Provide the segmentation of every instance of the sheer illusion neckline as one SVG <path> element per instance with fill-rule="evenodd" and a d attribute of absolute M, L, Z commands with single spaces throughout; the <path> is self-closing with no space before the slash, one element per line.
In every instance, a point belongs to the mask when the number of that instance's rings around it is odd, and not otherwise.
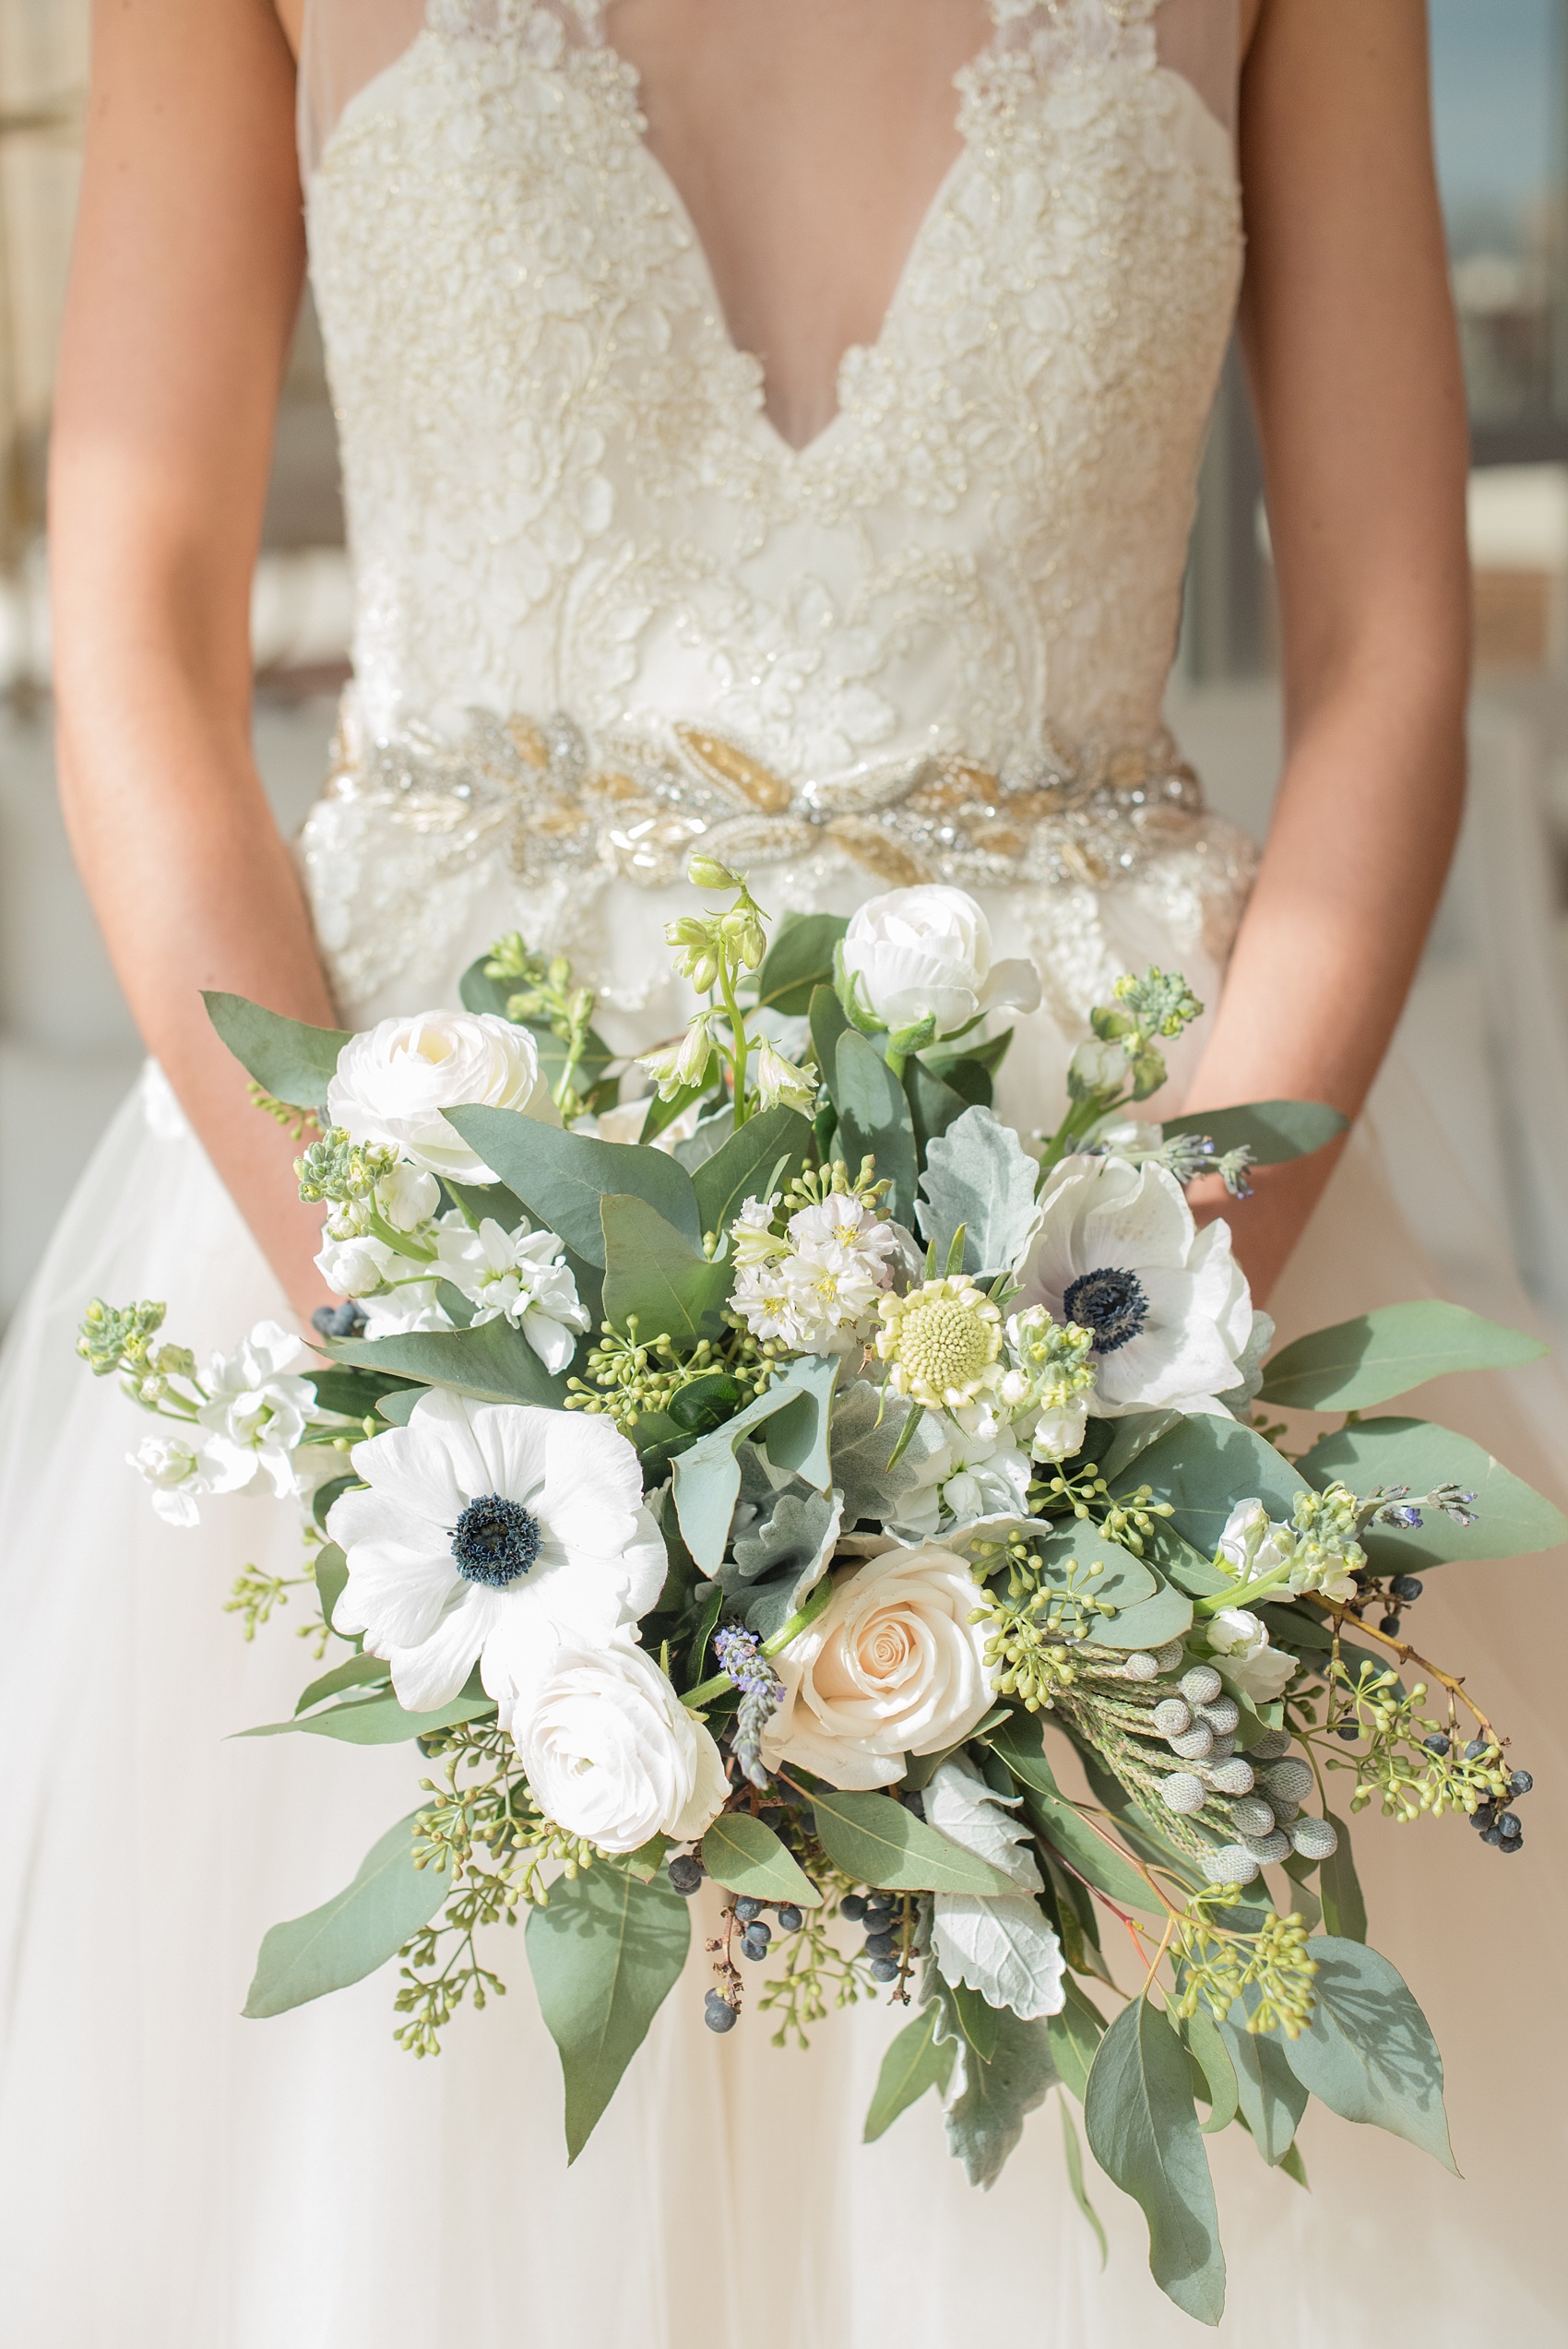
<path fill-rule="evenodd" d="M 991 4 L 992 25 L 985 38 L 950 77 L 958 148 L 937 181 L 921 214 L 889 291 L 875 335 L 868 341 L 853 341 L 844 346 L 833 369 L 830 390 L 831 410 L 823 425 L 801 443 L 791 442 L 766 409 L 768 370 L 762 355 L 743 347 L 735 336 L 708 251 L 678 182 L 647 140 L 641 71 L 615 47 L 605 27 L 610 0 L 574 0 L 594 41 L 617 61 L 624 99 L 620 125 L 636 149 L 651 192 L 666 206 L 681 227 L 718 329 L 731 358 L 754 370 L 761 398 L 754 411 L 755 427 L 784 464 L 804 465 L 835 440 L 846 422 L 846 378 L 852 364 L 864 356 L 874 357 L 886 344 L 896 327 L 909 286 L 958 189 L 974 166 L 975 153 L 965 101 L 968 79 L 997 50 L 1001 28 L 994 0 Z"/>

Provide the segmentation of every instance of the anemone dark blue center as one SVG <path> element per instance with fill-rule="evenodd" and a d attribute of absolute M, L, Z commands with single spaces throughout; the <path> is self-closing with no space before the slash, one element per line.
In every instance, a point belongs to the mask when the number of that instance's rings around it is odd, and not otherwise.
<path fill-rule="evenodd" d="M 518 1502 L 496 1494 L 470 1500 L 452 1533 L 451 1550 L 460 1576 L 472 1583 L 497 1589 L 507 1588 L 529 1572 L 538 1557 L 541 1542 L 540 1527 L 531 1513 Z"/>
<path fill-rule="evenodd" d="M 1076 1278 L 1064 1291 L 1063 1309 L 1066 1318 L 1093 1333 L 1095 1352 L 1104 1354 L 1115 1351 L 1137 1335 L 1145 1324 L 1149 1308 L 1147 1299 L 1134 1274 L 1118 1266 L 1095 1269 Z"/>

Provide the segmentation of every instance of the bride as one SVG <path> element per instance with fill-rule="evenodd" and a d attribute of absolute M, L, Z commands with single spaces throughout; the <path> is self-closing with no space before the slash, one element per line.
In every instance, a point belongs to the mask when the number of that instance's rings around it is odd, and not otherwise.
<path fill-rule="evenodd" d="M 237 2019 L 260 1933 L 334 1892 L 412 1794 L 408 1756 L 220 1742 L 291 1701 L 299 1668 L 286 1605 L 250 1644 L 221 1608 L 235 1575 L 296 1572 L 288 1513 L 242 1499 L 196 1534 L 155 1521 L 126 1465 L 125 1405 L 72 1358 L 87 1298 L 167 1298 L 171 1330 L 199 1348 L 322 1302 L 317 1229 L 200 1007 L 214 985 L 327 1026 L 452 1001 L 459 970 L 503 930 L 569 953 L 627 1049 L 671 1027 L 661 943 L 690 842 L 719 831 L 769 909 L 835 908 L 922 875 L 968 887 L 1046 992 L 1008 1062 L 1004 1113 L 1039 1124 L 1090 1003 L 1129 966 L 1181 967 L 1212 1007 L 1176 1077 L 1189 1108 L 1297 1094 L 1358 1111 L 1391 1035 L 1446 867 L 1461 802 L 1466 672 L 1465 413 L 1429 155 L 1421 0 L 145 0 L 100 10 L 85 182 L 55 426 L 53 522 L 62 785 L 78 857 L 154 1062 L 70 1206 L 13 1338 L 0 1417 L 0 1638 L 9 1864 L 0 2073 L 0 2332 L 8 2349 L 864 2349 L 992 2336 L 1075 2349 L 1187 2335 L 1146 2273 L 1136 2212 L 1090 2180 L 1114 2241 L 1105 2276 L 1042 2111 L 993 2195 L 973 2197 L 930 2128 L 856 2142 L 888 2016 L 831 2016 L 804 2058 L 703 2031 L 700 1988 L 674 1996 L 578 2167 L 563 2169 L 556 2062 L 525 1989 L 419 2066 L 392 2047 L 388 1977 L 265 2024 Z M 1234 2283 L 1221 2340 L 1301 2349 L 1458 2333 L 1538 2349 L 1562 2338 L 1552 2277 L 1562 2035 L 1524 1989 L 1565 1923 L 1545 1856 L 1506 1872 L 1455 1826 L 1371 1836 L 1380 1930 L 1446 2046 L 1463 2186 L 1398 2142 L 1328 2120 L 1306 2143 L 1310 2196 L 1230 2133 L 1216 2146 Z M 249 752 L 247 608 L 279 378 L 305 266 L 300 190 L 341 433 L 358 597 L 355 671 L 326 790 L 293 854 L 274 830 Z M 1264 857 L 1211 815 L 1161 722 L 1200 445 L 1238 295 L 1265 450 L 1284 621 L 1290 754 Z M 1240 1259 L 1288 1325 L 1408 1293 L 1422 1277 L 1360 1138 L 1331 1180 L 1330 1154 L 1265 1174 L 1234 1224 Z M 1495 1570 L 1467 1643 L 1539 1775 L 1551 1747 L 1544 1587 L 1529 1566 Z M 1480 1596 L 1457 1567 L 1431 1613 Z"/>

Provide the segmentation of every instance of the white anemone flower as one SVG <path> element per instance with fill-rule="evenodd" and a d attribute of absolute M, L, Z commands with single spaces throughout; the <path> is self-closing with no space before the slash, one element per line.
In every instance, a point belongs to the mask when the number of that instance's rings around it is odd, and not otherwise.
<path fill-rule="evenodd" d="M 550 1371 L 561 1372 L 572 1362 L 578 1336 L 589 1327 L 589 1317 L 577 1294 L 573 1275 L 564 1260 L 560 1237 L 550 1231 L 532 1231 L 526 1222 L 510 1233 L 493 1218 L 484 1218 L 476 1232 L 458 1221 L 443 1228 L 437 1238 L 439 1270 L 476 1308 L 475 1325 L 501 1317 L 517 1326 Z"/>
<path fill-rule="evenodd" d="M 344 1548 L 349 1572 L 334 1621 L 344 1631 L 364 1633 L 366 1651 L 388 1661 L 398 1700 L 412 1711 L 434 1711 L 459 1695 L 475 1664 L 505 1718 L 549 1674 L 559 1648 L 596 1647 L 636 1621 L 657 1599 L 668 1567 L 664 1545 L 642 1501 L 642 1477 L 636 1451 L 609 1420 L 526 1406 L 478 1404 L 443 1390 L 422 1397 L 406 1424 L 353 1447 L 351 1463 L 368 1489 L 345 1492 L 329 1512 L 327 1533 Z"/>
<path fill-rule="evenodd" d="M 260 1478 L 267 1479 L 279 1498 L 300 1489 L 291 1456 L 304 1437 L 316 1401 L 310 1380 L 294 1373 L 311 1358 L 300 1338 L 273 1322 L 257 1324 L 231 1357 L 213 1356 L 206 1382 L 208 1399 L 196 1415 L 207 1434 L 203 1450 L 225 1481 L 213 1489 L 237 1490 Z"/>
<path fill-rule="evenodd" d="M 1216 1398 L 1239 1385 L 1254 1320 L 1249 1287 L 1232 1254 L 1229 1227 L 1218 1219 L 1198 1229 L 1181 1186 L 1167 1169 L 1151 1162 L 1134 1167 L 1116 1158 L 1069 1156 L 1054 1170 L 1040 1201 L 1041 1223 L 1019 1269 L 1018 1311 L 1040 1303 L 1060 1322 L 1076 1323 L 1092 1332 L 1096 1385 L 1088 1406 L 1094 1416 L 1110 1417 L 1158 1408 L 1218 1414 L 1223 1407 Z"/>

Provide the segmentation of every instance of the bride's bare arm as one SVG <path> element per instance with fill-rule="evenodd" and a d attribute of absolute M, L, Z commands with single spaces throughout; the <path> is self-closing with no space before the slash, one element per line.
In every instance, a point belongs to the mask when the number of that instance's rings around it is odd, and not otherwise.
<path fill-rule="evenodd" d="M 257 777 L 250 749 L 249 592 L 266 489 L 278 387 L 301 290 L 303 246 L 290 48 L 267 0 L 101 0 L 96 16 L 89 124 L 53 431 L 51 528 L 61 791 L 76 852 L 134 1014 L 251 1227 L 302 1313 L 327 1296 L 311 1264 L 320 1216 L 300 1207 L 291 1172 L 294 1146 L 250 1106 L 244 1078 L 208 1026 L 199 991 L 232 989 L 309 1022 L 334 1020 L 298 883 Z"/>
<path fill-rule="evenodd" d="M 1283 622 L 1288 758 L 1266 852 L 1190 1108 L 1293 1094 L 1359 1111 L 1399 1014 L 1449 862 L 1462 802 L 1469 611 L 1465 528 L 1466 412 L 1430 144 L 1424 0 L 1265 0 L 1243 79 L 1241 142 L 1249 256 L 1241 322 L 1260 423 Z M 1266 1175 L 1234 1222 L 1239 1252 L 1261 1294 L 1280 1271 L 1332 1168 L 1329 1154 Z"/>

